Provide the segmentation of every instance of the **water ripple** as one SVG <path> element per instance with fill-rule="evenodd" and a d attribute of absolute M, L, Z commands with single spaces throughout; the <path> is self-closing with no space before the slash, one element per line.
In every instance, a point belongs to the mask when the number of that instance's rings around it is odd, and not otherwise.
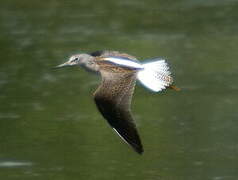
<path fill-rule="evenodd" d="M 9 167 L 7 168 L 15 167 L 30 166 L 34 165 L 32 164 L 34 163 L 23 161 L 3 161 L 1 162 L 0 160 L 0 168 L 3 167 Z"/>

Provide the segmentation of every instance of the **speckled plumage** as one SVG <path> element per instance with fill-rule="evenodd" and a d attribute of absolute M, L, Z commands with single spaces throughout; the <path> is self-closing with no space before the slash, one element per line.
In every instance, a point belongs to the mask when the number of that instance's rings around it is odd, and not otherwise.
<path fill-rule="evenodd" d="M 120 57 L 124 57 L 129 59 L 136 60 L 135 57 L 124 53 L 120 53 L 116 51 L 100 51 L 102 52 L 91 53 L 96 57 L 100 57 L 98 63 L 100 67 L 100 71 L 102 78 L 101 84 L 95 92 L 94 97 L 95 102 L 99 110 L 103 116 L 117 133 L 129 144 L 131 145 L 136 152 L 141 153 L 143 152 L 143 147 L 132 116 L 130 108 L 131 104 L 131 101 L 134 90 L 136 79 L 136 75 L 137 71 L 132 69 L 127 68 L 118 66 L 109 63 L 105 63 L 102 59 L 100 62 L 100 58 L 112 56 Z"/>
<path fill-rule="evenodd" d="M 140 80 L 147 86 L 159 91 L 166 88 L 170 86 L 173 81 L 169 71 L 166 63 L 162 60 L 156 61 L 156 63 L 159 68 L 157 73 L 157 69 L 153 69 L 154 62 L 143 65 L 138 61 L 135 57 L 125 53 L 121 53 L 117 51 L 96 51 L 96 52 L 85 54 L 80 54 L 72 56 L 69 61 L 63 64 L 58 66 L 59 67 L 70 66 L 75 65 L 79 65 L 83 67 L 88 70 L 98 72 L 101 74 L 102 79 L 101 83 L 97 89 L 94 94 L 94 99 L 98 109 L 103 116 L 108 122 L 112 128 L 116 131 L 121 138 L 130 145 L 135 151 L 139 153 L 143 153 L 143 148 L 133 117 L 131 113 L 131 102 L 135 86 L 136 79 L 138 79 L 138 72 L 140 76 L 141 74 Z M 155 86 L 151 85 L 149 81 L 145 78 L 143 78 L 147 76 L 147 73 L 153 82 L 159 82 L 159 86 Z M 160 63 L 162 67 L 158 66 Z M 150 68 L 145 69 L 147 66 Z M 151 67 L 149 66 L 153 66 L 150 72 Z"/>

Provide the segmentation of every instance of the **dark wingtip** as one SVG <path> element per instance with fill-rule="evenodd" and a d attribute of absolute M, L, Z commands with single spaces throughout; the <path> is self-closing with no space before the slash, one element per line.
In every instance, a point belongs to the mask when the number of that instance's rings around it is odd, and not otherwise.
<path fill-rule="evenodd" d="M 142 147 L 140 148 L 142 149 L 135 149 L 135 150 L 139 155 L 143 155 L 144 151 Z"/>
<path fill-rule="evenodd" d="M 138 144 L 136 144 L 132 143 L 134 144 L 130 143 L 132 144 L 129 143 L 135 152 L 136 152 L 141 155 L 144 153 L 144 150 L 142 145 L 140 141 Z"/>

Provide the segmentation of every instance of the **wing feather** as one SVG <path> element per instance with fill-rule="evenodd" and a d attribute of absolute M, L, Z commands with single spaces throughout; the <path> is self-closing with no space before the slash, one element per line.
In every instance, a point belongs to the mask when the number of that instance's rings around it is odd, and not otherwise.
<path fill-rule="evenodd" d="M 102 82 L 101 84 L 94 94 L 94 99 L 97 106 L 99 110 L 103 116 L 108 122 L 113 129 L 118 133 L 120 137 L 130 145 L 131 145 L 133 149 L 137 152 L 141 154 L 143 151 L 143 149 L 140 138 L 138 133 L 132 116 L 130 110 L 131 101 L 134 90 L 135 83 L 136 79 L 136 75 L 135 72 L 121 73 L 114 73 L 103 71 L 101 71 L 102 78 Z"/>

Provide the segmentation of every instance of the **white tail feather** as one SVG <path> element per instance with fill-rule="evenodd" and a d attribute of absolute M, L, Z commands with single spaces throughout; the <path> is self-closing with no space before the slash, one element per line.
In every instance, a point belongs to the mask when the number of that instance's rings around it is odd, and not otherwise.
<path fill-rule="evenodd" d="M 158 92 L 164 89 L 170 85 L 172 84 L 173 80 L 170 74 L 172 74 L 171 73 L 167 64 L 165 61 L 157 58 L 158 59 L 153 59 L 154 61 L 143 64 L 144 69 L 139 71 L 137 75 L 137 77 L 142 84 L 149 89 L 155 92 Z"/>

